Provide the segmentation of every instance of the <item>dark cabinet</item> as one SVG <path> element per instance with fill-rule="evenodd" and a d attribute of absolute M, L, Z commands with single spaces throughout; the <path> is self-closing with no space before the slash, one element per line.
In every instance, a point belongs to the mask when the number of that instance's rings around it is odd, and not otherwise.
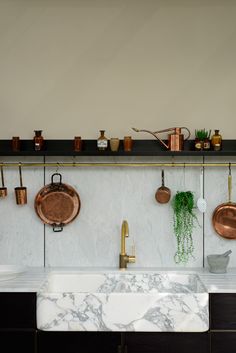
<path fill-rule="evenodd" d="M 7 353 L 18 353 L 16 352 L 32 353 L 36 352 L 36 293 L 10 293 L 0 293 L 0 351 Z"/>
<path fill-rule="evenodd" d="M 135 332 L 133 333 L 126 333 L 126 339 L 127 353 L 200 353 L 209 353 L 209 337 L 208 333 L 148 333 L 141 333 Z"/>
<path fill-rule="evenodd" d="M 236 294 L 232 293 L 219 293 L 221 294 L 215 293 L 217 294 L 211 294 L 210 297 L 210 314 L 211 312 L 210 319 L 210 325 L 212 330 L 236 330 Z"/>
<path fill-rule="evenodd" d="M 236 332 L 212 332 L 211 335 L 211 353 L 235 353 L 236 351 Z"/>
<path fill-rule="evenodd" d="M 210 329 L 211 349 L 211 353 L 235 353 L 236 351 L 236 294 L 232 293 L 218 293 L 210 295 Z"/>
<path fill-rule="evenodd" d="M 22 329 L 27 328 L 36 329 L 36 297 L 35 293 L 16 293 L 10 292 L 12 293 L 0 293 L 0 329 L 5 328 L 14 329 L 18 328 Z"/>
<path fill-rule="evenodd" d="M 32 331 L 2 331 L 1 329 L 0 334 L 0 351 L 3 353 L 16 353 L 20 352 L 25 353 L 32 353 L 36 352 L 36 332 L 31 330 Z"/>
<path fill-rule="evenodd" d="M 95 353 L 99 352 L 106 353 L 118 353 L 118 347 L 120 344 L 120 338 L 121 334 L 114 332 L 52 332 L 38 331 L 38 353 L 50 353 L 54 352 L 61 353 Z"/>

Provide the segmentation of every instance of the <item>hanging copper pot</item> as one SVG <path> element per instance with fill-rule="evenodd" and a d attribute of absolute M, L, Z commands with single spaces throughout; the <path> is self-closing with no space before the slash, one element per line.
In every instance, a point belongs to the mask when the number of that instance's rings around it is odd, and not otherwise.
<path fill-rule="evenodd" d="M 165 186 L 164 179 L 164 170 L 162 170 L 162 186 L 158 188 L 155 194 L 156 201 L 159 203 L 164 204 L 169 202 L 171 195 L 171 190 L 167 187 Z"/>
<path fill-rule="evenodd" d="M 40 219 L 46 224 L 52 225 L 54 232 L 61 232 L 64 226 L 71 222 L 78 216 L 80 209 L 81 204 L 80 199 L 78 194 L 74 188 L 66 184 L 62 183 L 62 177 L 60 173 L 54 173 L 51 178 L 51 183 L 43 187 L 38 193 L 35 198 L 35 210 Z M 59 177 L 59 182 L 55 182 L 54 179 L 55 177 Z"/>
<path fill-rule="evenodd" d="M 221 204 L 217 207 L 216 208 L 213 213 L 212 220 L 213 226 L 216 232 L 221 236 L 228 239 L 236 239 L 236 203 L 231 202 L 232 182 L 231 169 L 229 166 L 228 185 L 228 202 Z"/>

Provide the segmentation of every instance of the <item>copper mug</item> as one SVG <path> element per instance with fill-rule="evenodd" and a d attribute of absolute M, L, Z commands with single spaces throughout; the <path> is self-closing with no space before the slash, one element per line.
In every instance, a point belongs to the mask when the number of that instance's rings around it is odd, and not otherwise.
<path fill-rule="evenodd" d="M 25 187 L 16 187 L 15 190 L 16 201 L 17 205 L 20 205 L 27 204 L 27 188 Z"/>
<path fill-rule="evenodd" d="M 74 139 L 74 151 L 77 152 L 81 152 L 82 148 L 83 140 L 82 142 L 81 136 L 75 136 Z"/>
<path fill-rule="evenodd" d="M 20 182 L 20 187 L 15 187 L 15 191 L 16 203 L 18 205 L 22 205 L 27 204 L 27 188 L 23 186 L 22 177 L 21 164 L 19 164 L 19 168 Z"/>
<path fill-rule="evenodd" d="M 7 195 L 7 189 L 4 184 L 3 168 L 2 164 L 1 167 L 1 173 L 2 187 L 0 187 L 0 198 L 5 198 Z"/>
<path fill-rule="evenodd" d="M 131 152 L 132 150 L 133 144 L 133 140 L 131 136 L 124 136 L 123 144 L 124 148 L 124 151 L 127 152 Z"/>

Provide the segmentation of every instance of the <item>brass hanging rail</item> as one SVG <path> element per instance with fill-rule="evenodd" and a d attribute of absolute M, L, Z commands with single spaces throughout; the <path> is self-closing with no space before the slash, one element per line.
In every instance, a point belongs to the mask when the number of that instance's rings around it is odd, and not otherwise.
<path fill-rule="evenodd" d="M 88 163 L 68 162 L 51 162 L 39 163 L 35 162 L 29 163 L 31 162 L 21 163 L 21 167 L 27 168 L 28 167 L 57 167 L 55 168 L 64 167 L 103 167 L 129 167 L 133 168 L 138 167 L 166 167 L 170 168 L 175 167 L 227 167 L 236 167 L 236 163 L 225 162 L 221 163 L 180 163 L 176 162 L 162 163 L 132 163 L 134 162 L 123 163 L 119 162 L 115 163 L 111 162 L 112 163 L 92 162 Z M 0 166 L 5 167 L 19 167 L 19 162 L 12 163 L 0 163 Z"/>

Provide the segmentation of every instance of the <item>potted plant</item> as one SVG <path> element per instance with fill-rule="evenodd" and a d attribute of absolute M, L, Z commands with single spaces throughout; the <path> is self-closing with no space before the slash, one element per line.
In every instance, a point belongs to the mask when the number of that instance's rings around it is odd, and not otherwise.
<path fill-rule="evenodd" d="M 210 148 L 210 140 L 211 130 L 205 130 L 205 127 L 204 129 L 196 130 L 195 131 L 195 150 L 200 150 L 204 149 L 205 150 L 209 150 Z"/>

